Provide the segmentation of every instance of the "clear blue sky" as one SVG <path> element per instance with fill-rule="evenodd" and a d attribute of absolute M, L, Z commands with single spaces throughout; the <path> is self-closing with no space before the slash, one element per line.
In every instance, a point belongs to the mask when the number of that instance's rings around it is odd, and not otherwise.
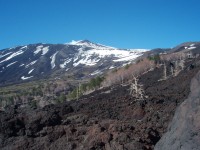
<path fill-rule="evenodd" d="M 172 47 L 183 42 L 190 41 L 200 41 L 200 0 L 0 0 L 0 49 L 33 43 L 65 43 L 74 40 L 88 39 L 94 42 L 100 43 L 121 48 L 143 48 Z"/>

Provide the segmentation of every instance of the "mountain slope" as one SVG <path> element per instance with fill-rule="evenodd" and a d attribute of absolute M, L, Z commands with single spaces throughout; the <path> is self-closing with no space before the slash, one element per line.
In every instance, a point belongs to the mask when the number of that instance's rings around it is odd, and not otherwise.
<path fill-rule="evenodd" d="M 192 79 L 191 86 L 191 92 L 189 96 L 177 109 L 172 121 L 169 126 L 167 131 L 161 139 L 156 145 L 155 150 L 190 150 L 198 150 L 200 147 L 200 143 L 199 141 L 200 137 L 199 133 L 200 127 L 200 122 L 199 118 L 200 114 L 199 100 L 200 92 L 199 87 L 200 89 L 200 72 Z"/>
<path fill-rule="evenodd" d="M 125 49 L 119 49 L 111 47 L 93 43 L 87 40 L 80 41 L 64 44 L 34 44 L 7 49 L 0 51 L 0 85 L 3 85 L 11 83 L 15 83 L 29 80 L 33 80 L 42 78 L 47 77 L 55 77 L 66 73 L 71 74 L 79 74 L 80 77 L 91 76 L 102 73 L 105 71 L 113 68 L 122 66 L 133 61 L 138 57 L 142 55 L 147 50 L 141 49 L 135 49 L 131 50 Z"/>
<path fill-rule="evenodd" d="M 197 53 L 198 51 L 199 53 L 200 47 L 200 42 L 186 42 L 184 43 L 183 43 L 171 49 L 169 52 L 177 52 L 184 51 L 182 52 L 192 51 Z"/>
<path fill-rule="evenodd" d="M 200 64 L 193 68 L 188 67 L 195 62 L 200 62 L 200 56 L 197 60 L 187 59 L 185 67 L 177 76 L 168 78 L 167 80 L 157 81 L 163 77 L 163 71 L 164 67 L 162 65 L 140 76 L 139 83 L 143 83 L 144 91 L 149 96 L 142 100 L 137 100 L 132 96 L 130 94 L 130 85 L 118 85 L 102 88 L 88 95 L 85 95 L 77 101 L 70 101 L 57 105 L 49 105 L 39 109 L 35 109 L 27 107 L 19 107 L 16 105 L 12 107 L 6 107 L 4 112 L 0 112 L 0 117 L 2 122 L 0 125 L 0 148 L 4 150 L 9 149 L 59 149 L 67 150 L 76 149 L 91 150 L 95 149 L 104 150 L 117 149 L 121 150 L 125 149 L 130 150 L 152 150 L 159 139 L 167 129 L 167 127 L 173 116 L 176 108 L 188 95 L 190 91 L 189 86 L 190 81 L 199 70 L 200 68 Z M 166 67 L 170 68 L 170 64 Z"/>

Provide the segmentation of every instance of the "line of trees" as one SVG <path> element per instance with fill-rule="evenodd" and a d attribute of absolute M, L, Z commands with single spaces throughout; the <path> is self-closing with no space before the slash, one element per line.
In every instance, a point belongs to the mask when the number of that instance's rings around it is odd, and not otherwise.
<path fill-rule="evenodd" d="M 46 100 L 50 102 L 51 103 L 59 103 L 63 102 L 67 100 L 66 94 L 68 93 L 69 85 L 65 82 L 58 81 L 54 82 L 52 81 L 48 81 L 50 82 L 45 82 L 37 84 L 33 83 L 30 83 L 26 85 L 21 85 L 21 86 L 5 88 L 0 90 L 0 107 L 1 109 L 5 107 L 10 105 L 14 105 L 31 106 L 39 106 L 38 103 L 41 100 Z"/>
<path fill-rule="evenodd" d="M 104 77 L 97 76 L 96 78 L 92 78 L 88 83 L 79 84 L 78 87 L 77 87 L 66 97 L 70 100 L 74 99 L 78 99 L 81 96 L 85 94 L 95 90 L 101 87 L 102 82 L 104 81 Z"/>
<path fill-rule="evenodd" d="M 162 55 L 160 57 L 161 65 L 163 65 L 163 76 L 161 80 L 165 80 L 169 78 L 170 77 L 174 77 L 178 75 L 185 67 L 185 61 L 187 57 L 187 54 L 182 52 L 176 52 L 178 53 L 174 53 Z M 166 68 L 169 68 L 170 66 L 170 71 L 166 71 L 169 70 Z M 171 73 L 168 73 L 169 72 Z"/>
<path fill-rule="evenodd" d="M 152 69 L 156 67 L 155 61 L 147 58 L 146 58 L 142 60 L 141 60 L 134 64 L 131 64 L 129 65 L 114 71 L 114 72 L 112 71 L 106 75 L 105 79 L 103 83 L 103 86 L 110 86 L 116 84 L 123 84 L 121 85 L 128 83 L 133 79 L 133 76 L 136 77 L 136 78 Z"/>

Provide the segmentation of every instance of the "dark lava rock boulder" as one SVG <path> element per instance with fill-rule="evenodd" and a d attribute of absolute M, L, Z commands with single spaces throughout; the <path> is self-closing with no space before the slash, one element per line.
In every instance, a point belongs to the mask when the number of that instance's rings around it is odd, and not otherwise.
<path fill-rule="evenodd" d="M 199 150 L 200 148 L 200 72 L 192 79 L 191 86 L 191 92 L 189 96 L 177 109 L 173 119 L 170 125 L 169 126 L 168 130 L 163 136 L 160 141 L 156 144 L 155 149 L 156 150 Z"/>

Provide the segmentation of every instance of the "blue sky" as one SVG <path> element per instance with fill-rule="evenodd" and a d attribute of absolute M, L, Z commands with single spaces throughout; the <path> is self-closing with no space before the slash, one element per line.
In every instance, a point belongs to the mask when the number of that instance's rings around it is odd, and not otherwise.
<path fill-rule="evenodd" d="M 32 43 L 65 43 L 74 40 L 88 39 L 94 42 L 121 48 L 153 48 L 162 47 L 160 48 L 172 47 L 183 42 L 190 41 L 200 41 L 200 36 L 199 32 L 200 26 L 200 0 L 0 0 L 0 49 L 11 47 L 19 45 L 24 45 Z"/>

